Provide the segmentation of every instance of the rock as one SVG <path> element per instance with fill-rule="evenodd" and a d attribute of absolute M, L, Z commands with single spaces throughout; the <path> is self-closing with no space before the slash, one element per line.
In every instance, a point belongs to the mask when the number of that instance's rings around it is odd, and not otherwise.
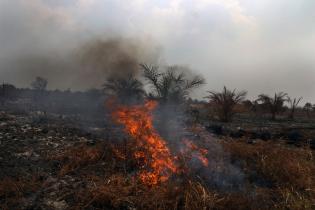
<path fill-rule="evenodd" d="M 0 122 L 0 127 L 4 127 L 8 125 L 7 124 L 6 122 L 2 122 L 1 124 Z"/>
<path fill-rule="evenodd" d="M 47 135 L 51 136 L 55 136 L 56 134 L 57 133 L 53 130 L 49 130 L 47 134 Z"/>
<path fill-rule="evenodd" d="M 273 137 L 272 136 L 271 133 L 269 131 L 265 130 L 261 131 L 259 134 L 259 138 L 262 140 L 266 140 L 264 141 L 269 140 Z"/>
<path fill-rule="evenodd" d="M 32 161 L 39 161 L 40 159 L 40 155 L 35 152 L 33 152 L 31 158 Z"/>
<path fill-rule="evenodd" d="M 94 140 L 88 140 L 86 143 L 86 144 L 91 146 L 96 144 L 96 141 Z"/>
<path fill-rule="evenodd" d="M 252 130 L 249 134 L 249 138 L 253 140 L 256 139 L 260 138 L 259 137 L 259 134 L 257 132 L 253 131 Z"/>
<path fill-rule="evenodd" d="M 310 147 L 311 149 L 315 149 L 315 137 L 314 139 L 310 139 L 309 142 Z"/>
<path fill-rule="evenodd" d="M 303 139 L 303 136 L 301 132 L 297 130 L 292 130 L 294 131 L 290 131 L 287 135 L 288 140 L 287 143 L 290 144 L 299 144 L 302 139 Z"/>
<path fill-rule="evenodd" d="M 48 200 L 47 202 L 46 200 L 46 205 L 54 209 L 55 210 L 64 210 L 68 208 L 68 205 L 65 200 L 60 201 L 56 201 Z"/>
<path fill-rule="evenodd" d="M 248 139 L 247 142 L 249 144 L 255 144 L 256 142 L 256 140 L 252 139 Z"/>
<path fill-rule="evenodd" d="M 235 138 L 242 138 L 246 133 L 246 131 L 241 128 L 237 128 L 239 129 L 237 131 L 233 131 L 230 133 L 230 137 Z"/>
<path fill-rule="evenodd" d="M 219 125 L 209 125 L 211 126 L 207 126 L 206 128 L 208 131 L 213 133 L 217 135 L 223 135 L 223 126 Z"/>
<path fill-rule="evenodd" d="M 30 151 L 26 151 L 22 153 L 16 153 L 15 156 L 18 157 L 30 158 L 32 156 L 33 152 L 32 150 L 28 150 Z"/>
<path fill-rule="evenodd" d="M 52 183 L 56 183 L 58 180 L 58 179 L 51 176 L 49 176 L 45 181 L 43 184 L 44 186 L 48 186 L 52 184 Z"/>
<path fill-rule="evenodd" d="M 274 139 L 281 139 L 285 137 L 285 133 L 281 132 L 279 133 L 275 133 L 273 136 Z"/>
<path fill-rule="evenodd" d="M 46 134 L 50 131 L 46 128 L 44 128 L 43 130 L 42 128 L 42 133 L 45 134 Z"/>

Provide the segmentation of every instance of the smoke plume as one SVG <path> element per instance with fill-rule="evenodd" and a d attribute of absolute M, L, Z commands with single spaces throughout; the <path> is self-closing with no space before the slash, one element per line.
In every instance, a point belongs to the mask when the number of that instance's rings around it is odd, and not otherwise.
<path fill-rule="evenodd" d="M 31 80 L 37 76 L 48 77 L 50 88 L 67 88 L 82 89 L 94 87 L 99 87 L 105 80 L 109 76 L 123 76 L 128 74 L 132 74 L 136 75 L 139 70 L 139 64 L 143 62 L 155 62 L 158 57 L 158 53 L 154 52 L 141 42 L 141 40 L 118 38 L 114 38 L 104 39 L 94 38 L 78 45 L 71 49 L 59 49 L 54 52 L 33 52 L 29 54 L 18 55 L 6 60 L 0 60 L 1 68 L 11 79 L 16 78 L 18 83 L 27 86 Z M 11 81 L 15 83 L 16 81 Z"/>
<path fill-rule="evenodd" d="M 71 15 L 55 5 L 49 5 L 45 2 L 40 0 L 22 1 L 12 0 L 14 1 L 0 1 L 0 75 L 4 82 L 11 83 L 20 87 L 28 87 L 37 75 L 49 79 L 48 88 L 53 89 L 57 88 L 64 89 L 84 89 L 101 86 L 108 76 L 121 76 L 127 73 L 136 74 L 139 69 L 139 63 L 146 62 L 153 63 L 159 59 L 159 50 L 150 38 L 139 37 L 135 38 L 130 35 L 123 36 L 119 33 L 108 30 L 109 31 L 100 30 L 96 33 L 91 32 L 88 26 L 80 24 L 71 18 Z"/>

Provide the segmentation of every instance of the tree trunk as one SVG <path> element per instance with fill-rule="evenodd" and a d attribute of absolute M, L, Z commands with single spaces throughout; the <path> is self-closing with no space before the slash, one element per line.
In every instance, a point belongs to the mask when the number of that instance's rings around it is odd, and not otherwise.
<path fill-rule="evenodd" d="M 293 120 L 294 118 L 295 109 L 293 107 L 290 113 L 289 118 L 289 119 Z"/>

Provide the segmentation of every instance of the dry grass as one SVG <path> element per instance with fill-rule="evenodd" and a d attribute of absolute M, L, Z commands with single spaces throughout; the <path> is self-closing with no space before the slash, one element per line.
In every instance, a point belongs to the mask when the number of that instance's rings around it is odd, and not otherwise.
<path fill-rule="evenodd" d="M 315 190 L 315 166 L 312 151 L 306 148 L 290 148 L 284 145 L 270 142 L 265 142 L 261 141 L 254 145 L 247 144 L 243 142 L 232 141 L 224 144 L 225 149 L 230 153 L 232 159 L 240 161 L 243 165 L 244 170 L 254 170 L 261 176 L 272 182 L 275 186 L 290 187 L 301 190 Z"/>
<path fill-rule="evenodd" d="M 241 141 L 225 141 L 222 146 L 231 157 L 231 161 L 237 162 L 245 175 L 244 190 L 240 191 L 225 191 L 209 188 L 202 180 L 198 181 L 194 173 L 184 176 L 175 175 L 169 181 L 152 187 L 142 184 L 139 180 L 134 178 L 137 172 L 130 165 L 124 168 L 124 164 L 133 164 L 123 155 L 124 151 L 118 152 L 125 147 L 117 145 L 114 147 L 101 145 L 89 146 L 85 145 L 69 150 L 60 160 L 66 165 L 61 168 L 61 175 L 79 169 L 85 169 L 89 165 L 94 165 L 94 169 L 90 167 L 87 176 L 81 176 L 86 184 L 77 190 L 74 197 L 75 209 L 150 209 L 154 210 L 179 209 L 191 210 L 226 209 L 291 209 L 295 210 L 306 209 L 314 209 L 315 167 L 312 151 L 306 148 L 292 148 L 285 145 L 269 142 L 261 142 L 251 145 Z M 99 166 L 94 163 L 101 161 L 113 166 L 102 174 L 96 173 Z M 264 180 L 265 184 L 258 184 L 256 180 Z"/>
<path fill-rule="evenodd" d="M 261 178 L 267 181 L 271 186 L 259 188 L 253 183 L 252 184 L 255 188 L 254 200 L 260 201 L 261 205 L 259 206 L 264 206 L 275 209 L 315 209 L 315 196 L 314 192 L 315 188 L 315 166 L 313 157 L 313 153 L 310 149 L 306 148 L 287 147 L 286 145 L 270 142 L 265 142 L 261 141 L 254 145 L 250 145 L 240 141 L 225 142 L 224 147 L 231 155 L 232 160 L 237 160 L 241 162 L 241 166 L 248 176 L 251 176 L 252 172 Z M 248 179 L 254 180 L 259 178 L 254 176 Z"/>
<path fill-rule="evenodd" d="M 0 180 L 0 209 L 6 210 L 13 209 L 19 204 L 19 205 L 23 205 L 23 202 L 29 194 L 36 192 L 39 189 L 40 185 L 37 179 L 35 178 L 28 180 L 20 178 L 15 178 L 7 177 Z"/>
<path fill-rule="evenodd" d="M 211 192 L 204 186 L 199 182 L 193 182 L 189 181 L 185 188 L 183 199 L 184 201 L 183 209 L 187 210 L 194 209 L 205 209 L 203 210 L 210 209 L 215 209 L 223 200 L 223 198 L 220 198 L 219 194 L 215 193 L 216 192 Z"/>
<path fill-rule="evenodd" d="M 60 161 L 62 165 L 59 174 L 60 175 L 62 176 L 70 173 L 78 169 L 88 165 L 93 164 L 97 162 L 104 157 L 104 145 L 102 144 L 95 145 L 93 146 L 89 146 L 85 144 L 81 144 L 77 146 L 69 149 L 62 153 L 52 157 L 50 158 L 52 159 Z"/>
<path fill-rule="evenodd" d="M 77 201 L 81 201 L 80 205 L 75 208 L 80 209 L 90 208 L 97 209 L 154 209 L 158 210 L 181 209 L 189 210 L 198 209 L 216 209 L 218 203 L 222 202 L 223 200 L 217 193 L 208 191 L 201 183 L 197 182 L 188 181 L 184 183 L 171 182 L 164 183 L 160 185 L 152 187 L 147 186 L 131 178 L 126 177 L 124 174 L 117 174 L 102 180 L 98 177 L 94 177 L 90 180 L 91 184 L 89 188 L 82 191 L 78 194 Z"/>
<path fill-rule="evenodd" d="M 134 179 L 123 174 L 115 174 L 105 179 L 98 177 L 94 177 L 89 180 L 90 184 L 88 188 L 81 191 L 78 195 L 78 201 L 82 201 L 81 202 L 78 208 L 83 209 L 88 207 L 92 207 L 98 209 L 130 209 L 134 208 L 141 209 L 176 209 L 177 197 L 179 193 L 176 186 L 169 183 L 165 185 L 160 185 L 153 188 L 146 186 Z"/>

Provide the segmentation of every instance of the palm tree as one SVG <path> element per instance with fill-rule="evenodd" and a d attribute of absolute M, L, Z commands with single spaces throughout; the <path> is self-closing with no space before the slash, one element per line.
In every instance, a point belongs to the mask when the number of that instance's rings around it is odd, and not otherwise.
<path fill-rule="evenodd" d="M 181 102 L 189 96 L 189 94 L 192 90 L 197 88 L 204 84 L 205 84 L 205 80 L 200 76 L 197 75 L 190 78 L 184 73 L 182 68 L 178 66 L 171 66 L 167 67 L 165 72 L 161 72 L 158 66 L 149 66 L 145 64 L 140 64 L 144 71 L 144 76 L 151 86 L 153 90 L 149 95 L 159 100 L 164 103 L 171 102 Z"/>
<path fill-rule="evenodd" d="M 145 94 L 144 90 L 143 89 L 143 84 L 136 78 L 132 75 L 131 74 L 125 77 L 112 77 L 108 78 L 104 85 L 103 84 L 104 91 L 108 94 L 116 97 L 119 101 L 120 102 L 124 104 L 133 103 L 138 101 L 142 99 Z"/>
<path fill-rule="evenodd" d="M 271 114 L 271 119 L 274 120 L 276 119 L 276 115 L 283 109 L 283 105 L 286 100 L 287 94 L 288 93 L 280 92 L 279 93 L 275 93 L 274 97 L 271 97 L 265 94 L 260 94 L 258 97 L 257 101 L 262 103 L 263 106 L 268 109 Z"/>
<path fill-rule="evenodd" d="M 220 121 L 226 122 L 230 121 L 235 113 L 235 109 L 234 111 L 235 106 L 244 100 L 248 92 L 244 91 L 236 92 L 235 88 L 233 91 L 232 91 L 228 89 L 224 86 L 224 87 L 222 92 L 208 91 L 209 95 L 210 96 L 204 97 L 209 99 L 210 103 L 214 104 L 217 110 L 219 117 Z"/>
<path fill-rule="evenodd" d="M 296 98 L 292 99 L 289 97 L 287 97 L 287 101 L 289 102 L 290 106 L 290 112 L 289 117 L 290 119 L 294 119 L 294 117 L 295 111 L 298 105 L 302 99 L 302 97 L 298 98 L 298 99 Z"/>
<path fill-rule="evenodd" d="M 310 118 L 310 112 L 312 111 L 312 107 L 313 108 L 311 103 L 307 102 L 304 106 L 303 109 L 306 113 L 308 118 Z"/>

